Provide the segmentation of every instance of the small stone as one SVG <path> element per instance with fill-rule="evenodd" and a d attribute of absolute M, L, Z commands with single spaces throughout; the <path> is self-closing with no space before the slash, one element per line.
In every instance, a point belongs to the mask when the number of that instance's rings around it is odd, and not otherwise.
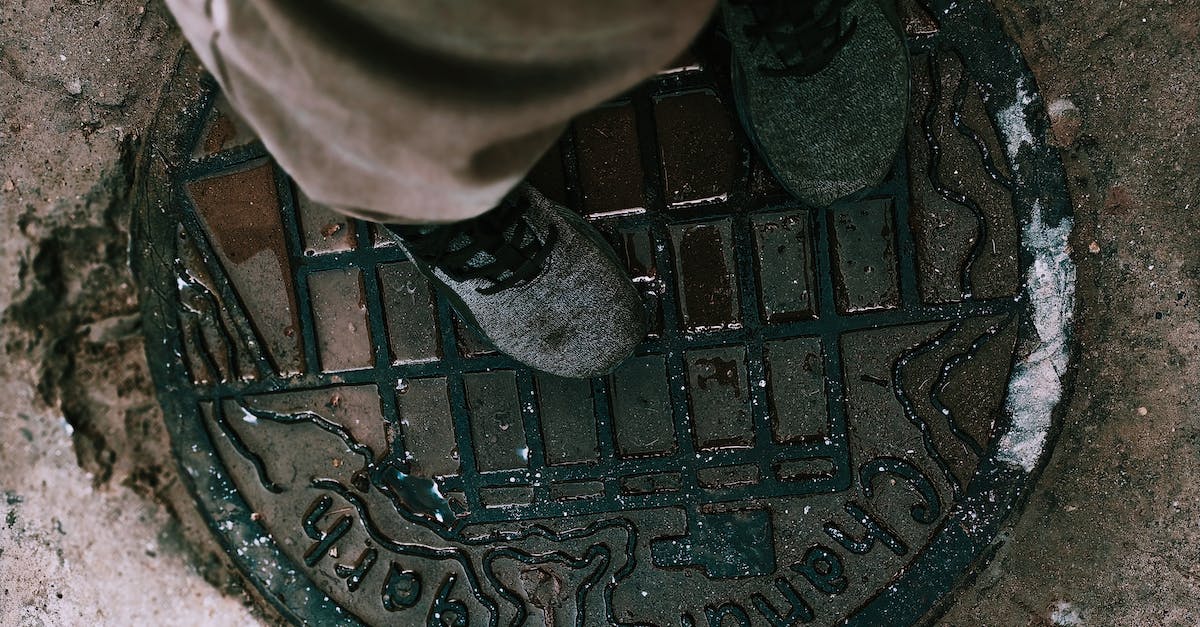
<path fill-rule="evenodd" d="M 1097 254 L 1102 251 L 1100 246 L 1097 241 L 1092 241 L 1089 245 L 1088 249 L 1091 254 Z"/>
<path fill-rule="evenodd" d="M 1136 411 L 1139 416 L 1144 417 L 1148 415 L 1148 408 L 1141 406 L 1142 407 L 1138 407 Z"/>
<path fill-rule="evenodd" d="M 332 461 L 332 466 L 335 468 L 339 468 L 342 466 L 343 462 L 340 458 L 333 458 Z"/>
<path fill-rule="evenodd" d="M 3 183 L 2 190 L 5 192 L 10 192 L 15 190 L 15 183 L 12 179 L 8 179 Z"/>
<path fill-rule="evenodd" d="M 1061 98 L 1055 100 L 1049 104 L 1048 111 L 1051 121 L 1051 144 L 1057 147 L 1068 147 L 1075 142 L 1080 132 L 1083 120 L 1081 113 L 1075 104 L 1067 99 Z"/>
<path fill-rule="evenodd" d="M 251 520 L 256 522 L 261 520 L 263 515 L 258 512 L 252 512 L 250 516 Z"/>
<path fill-rule="evenodd" d="M 65 86 L 68 92 L 73 95 L 78 95 L 82 93 L 83 85 L 80 79 L 76 78 L 67 83 Z"/>

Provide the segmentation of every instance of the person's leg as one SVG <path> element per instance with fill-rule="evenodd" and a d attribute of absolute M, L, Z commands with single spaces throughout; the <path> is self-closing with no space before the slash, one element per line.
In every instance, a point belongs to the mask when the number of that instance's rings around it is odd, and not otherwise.
<path fill-rule="evenodd" d="M 636 84 L 678 55 L 708 19 L 716 0 L 629 0 L 544 2 L 529 0 L 331 0 L 302 4 L 291 0 L 167 0 L 187 36 L 234 106 L 257 132 L 275 158 L 309 197 L 355 216 L 385 223 L 420 271 L 500 350 L 534 368 L 563 376 L 591 377 L 613 369 L 644 338 L 646 320 L 642 299 L 604 240 L 585 221 L 526 186 L 506 195 L 554 141 L 571 117 Z"/>
<path fill-rule="evenodd" d="M 449 222 L 475 216 L 495 206 L 553 142 L 571 117 L 636 84 L 680 54 L 708 19 L 717 0 L 566 0 L 548 3 L 535 0 L 326 0 L 317 3 L 288 0 L 167 0 L 185 34 L 233 103 L 286 171 L 309 197 L 348 213 L 378 221 Z"/>
<path fill-rule="evenodd" d="M 637 83 L 680 53 L 706 21 L 716 0 L 632 0 L 541 2 L 533 0 L 334 0 L 302 4 L 287 0 L 168 0 L 189 38 L 228 96 L 307 195 L 352 215 L 383 222 L 455 223 L 443 228 L 393 229 L 417 265 L 501 350 L 538 369 L 576 376 L 594 375 L 615 366 L 643 336 L 644 316 L 637 294 L 601 237 L 569 212 L 525 188 L 496 204 L 528 171 L 572 116 Z M 746 130 L 777 177 L 796 196 L 820 207 L 877 181 L 888 169 L 903 133 L 908 91 L 906 54 L 887 0 L 726 0 L 724 23 L 733 48 L 735 97 Z"/>

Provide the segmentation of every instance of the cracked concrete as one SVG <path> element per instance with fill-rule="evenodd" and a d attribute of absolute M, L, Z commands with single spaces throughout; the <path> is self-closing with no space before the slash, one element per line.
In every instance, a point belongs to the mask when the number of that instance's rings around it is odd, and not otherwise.
<path fill-rule="evenodd" d="M 0 531 L 0 623 L 8 625 L 107 624 L 243 624 L 255 621 L 238 583 L 207 538 L 188 496 L 176 479 L 159 410 L 152 393 L 141 340 L 136 290 L 126 263 L 129 213 L 127 203 L 138 136 L 153 112 L 166 70 L 181 41 L 161 6 L 126 0 L 103 2 L 6 2 L 0 8 L 0 233 L 0 312 L 1 379 L 5 401 L 0 404 L 0 482 L 6 519 Z"/>
<path fill-rule="evenodd" d="M 249 624 L 275 620 L 257 608 L 208 536 L 175 472 L 142 350 L 135 289 L 125 262 L 132 163 L 181 40 L 160 3 L 129 0 L 13 0 L 0 5 L 0 230 L 0 351 L 0 384 L 5 400 L 0 406 L 0 582 L 0 624 Z M 1052 458 L 1008 542 L 955 598 L 941 625 L 1191 625 L 1200 620 L 1200 404 L 1194 382 L 1200 379 L 1200 257 L 1195 246 L 1200 200 L 1200 3 L 1195 0 L 1093 0 L 1083 4 L 1048 0 L 994 0 L 1031 64 L 1054 119 L 1055 140 L 1062 146 L 1077 214 L 1072 244 L 1079 267 L 1079 348 L 1076 389 Z"/>

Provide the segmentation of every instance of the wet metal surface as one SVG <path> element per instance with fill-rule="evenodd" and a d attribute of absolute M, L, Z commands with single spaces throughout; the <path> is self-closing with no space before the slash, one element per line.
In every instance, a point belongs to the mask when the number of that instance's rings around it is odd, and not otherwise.
<path fill-rule="evenodd" d="M 908 624 L 931 612 L 994 541 L 1045 453 L 1053 403 L 1027 402 L 1063 393 L 1059 380 L 1035 376 L 1070 334 L 1046 309 L 1073 298 L 1061 234 L 1070 228 L 1058 159 L 1045 145 L 1040 99 L 986 3 L 970 0 L 909 9 L 914 92 L 908 142 L 886 182 L 825 210 L 788 199 L 754 155 L 731 111 L 725 51 L 709 36 L 677 66 L 577 120 L 529 178 L 548 194 L 586 216 L 608 237 L 645 297 L 653 328 L 635 356 L 607 377 L 575 382 L 528 371 L 488 347 L 424 283 L 396 247 L 381 244 L 370 226 L 309 202 L 206 92 L 187 123 L 195 135 L 177 147 L 182 166 L 157 179 L 171 193 L 139 212 L 148 345 L 177 452 L 214 530 L 266 597 L 293 619 L 323 624 L 546 625 L 669 625 Z"/>

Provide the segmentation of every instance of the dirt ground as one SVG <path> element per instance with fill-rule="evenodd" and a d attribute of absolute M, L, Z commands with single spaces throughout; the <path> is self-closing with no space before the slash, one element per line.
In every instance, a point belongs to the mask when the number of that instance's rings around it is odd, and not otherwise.
<path fill-rule="evenodd" d="M 7 0 L 0 4 L 0 234 L 0 391 L 0 510 L 0 624 L 254 624 L 265 620 L 208 536 L 176 474 L 141 344 L 136 294 L 127 265 L 128 198 L 140 136 L 154 113 L 157 95 L 182 43 L 160 3 L 129 0 Z M 1200 0 L 994 0 L 1032 66 L 1053 116 L 1078 214 L 1073 246 L 1080 269 L 1079 366 L 1074 397 L 1051 461 L 1008 542 L 957 596 L 942 621 L 946 625 L 1192 625 L 1200 621 L 1200 464 L 1200 315 L 1200 253 L 1195 249 L 1200 191 Z"/>

